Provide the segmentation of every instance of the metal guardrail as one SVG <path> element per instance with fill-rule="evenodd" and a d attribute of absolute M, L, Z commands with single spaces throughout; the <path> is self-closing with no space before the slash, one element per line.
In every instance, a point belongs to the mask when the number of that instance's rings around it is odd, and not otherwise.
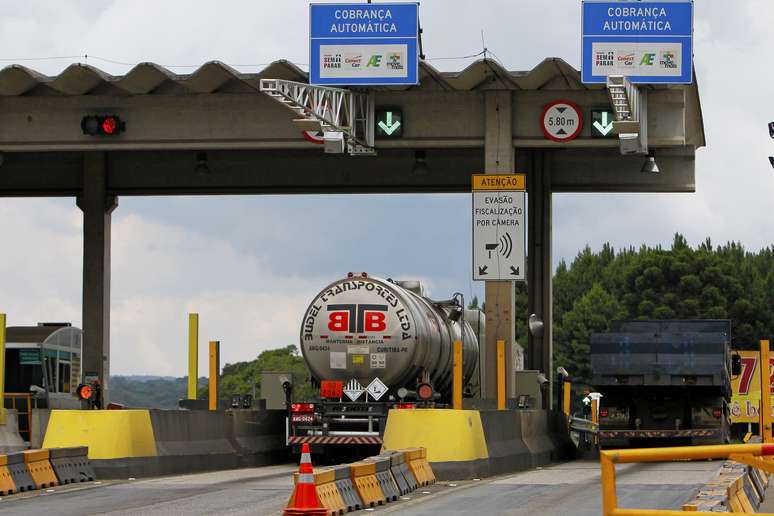
<path fill-rule="evenodd" d="M 32 427 L 32 410 L 33 406 L 32 402 L 33 394 L 29 393 L 4 393 L 4 400 L 11 400 L 11 409 L 17 410 L 19 434 L 23 437 L 26 433 L 26 441 L 31 443 Z M 25 420 L 21 419 L 24 415 Z M 26 421 L 26 425 L 22 424 Z"/>
<path fill-rule="evenodd" d="M 602 491 L 602 516 L 684 516 L 685 512 L 676 510 L 658 510 L 619 508 L 617 504 L 615 469 L 616 464 L 650 462 L 665 462 L 687 460 L 728 459 L 755 467 L 770 473 L 774 473 L 774 462 L 760 458 L 767 456 L 774 456 L 774 444 L 743 444 L 739 445 L 692 446 L 684 447 L 621 450 L 604 450 L 600 452 L 600 460 Z M 732 516 L 740 516 L 745 513 L 730 512 L 725 514 Z M 762 516 L 774 516 L 774 514 L 758 513 Z"/>

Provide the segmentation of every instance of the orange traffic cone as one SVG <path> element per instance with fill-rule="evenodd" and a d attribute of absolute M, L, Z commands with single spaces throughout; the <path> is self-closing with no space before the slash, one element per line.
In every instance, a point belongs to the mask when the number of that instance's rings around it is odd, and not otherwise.
<path fill-rule="evenodd" d="M 287 506 L 282 514 L 288 516 L 327 516 L 330 512 L 321 505 L 317 495 L 310 455 L 310 448 L 308 443 L 303 443 L 298 478 L 291 500 L 293 507 Z"/>

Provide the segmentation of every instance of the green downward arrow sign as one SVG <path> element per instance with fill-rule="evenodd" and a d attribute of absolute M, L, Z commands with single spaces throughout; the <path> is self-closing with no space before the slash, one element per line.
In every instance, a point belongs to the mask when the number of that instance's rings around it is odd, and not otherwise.
<path fill-rule="evenodd" d="M 608 122 L 608 117 L 609 113 L 607 111 L 603 111 L 601 115 L 601 121 L 594 121 L 593 125 L 601 135 L 605 136 L 612 131 L 613 127 L 613 121 Z"/>
<path fill-rule="evenodd" d="M 401 123 L 398 119 L 393 122 L 393 113 L 390 111 L 386 111 L 386 121 L 379 121 L 378 125 L 381 130 L 387 135 L 391 135 L 400 127 Z"/>

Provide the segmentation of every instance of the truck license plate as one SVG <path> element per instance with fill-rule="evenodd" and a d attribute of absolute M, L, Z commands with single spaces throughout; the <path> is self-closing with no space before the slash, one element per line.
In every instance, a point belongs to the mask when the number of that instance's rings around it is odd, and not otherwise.
<path fill-rule="evenodd" d="M 314 423 L 314 414 L 295 414 L 291 416 L 291 423 Z"/>

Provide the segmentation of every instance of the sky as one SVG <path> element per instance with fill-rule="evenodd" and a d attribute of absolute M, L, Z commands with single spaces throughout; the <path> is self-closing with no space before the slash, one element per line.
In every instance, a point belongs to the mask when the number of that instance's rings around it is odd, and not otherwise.
<path fill-rule="evenodd" d="M 421 280 L 438 299 L 458 290 L 468 297 L 482 293 L 482 284 L 470 281 L 470 195 L 177 197 L 121 198 L 113 216 L 111 370 L 112 374 L 186 375 L 187 312 L 201 313 L 200 373 L 204 372 L 206 340 L 221 339 L 222 364 L 254 359 L 261 350 L 297 343 L 302 312 L 321 288 L 349 271 L 366 271 L 376 276 Z M 774 152 L 765 124 L 774 119 L 774 74 L 770 52 L 774 4 L 771 0 L 696 0 L 695 60 L 708 146 L 696 152 L 696 194 L 555 194 L 554 199 L 554 261 L 571 260 L 586 244 L 597 250 L 607 241 L 616 247 L 669 244 L 677 231 L 695 245 L 709 236 L 715 243 L 738 241 L 752 251 L 773 244 L 774 216 L 770 215 L 774 173 L 766 158 Z M 304 65 L 308 60 L 308 3 L 300 0 L 266 1 L 115 1 L 60 0 L 0 3 L 0 65 L 19 63 L 49 75 L 56 74 L 73 62 L 86 62 L 114 75 L 126 73 L 137 62 L 152 61 L 186 74 L 208 60 L 221 60 L 244 72 L 260 70 L 266 63 L 282 58 Z M 73 199 L 0 199 L 0 278 L 0 312 L 7 312 L 9 326 L 56 320 L 81 324 L 82 216 Z M 442 70 L 462 70 L 472 59 L 440 59 L 479 53 L 484 45 L 510 70 L 529 70 L 547 57 L 559 57 L 580 68 L 580 0 L 545 0 L 425 0 L 420 7 L 425 53 L 432 64 Z M 346 242 L 370 234 L 378 227 L 384 245 L 377 249 L 351 251 Z M 337 229 L 343 220 L 349 224 L 346 237 Z"/>

